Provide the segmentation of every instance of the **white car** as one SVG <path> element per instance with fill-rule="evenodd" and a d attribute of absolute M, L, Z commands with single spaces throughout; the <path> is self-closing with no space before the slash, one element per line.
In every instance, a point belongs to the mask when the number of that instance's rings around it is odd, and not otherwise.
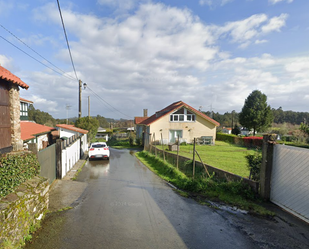
<path fill-rule="evenodd" d="M 101 158 L 106 158 L 108 160 L 110 156 L 110 153 L 109 148 L 105 142 L 94 142 L 96 143 L 92 143 L 89 149 L 89 161 L 90 159 Z"/>

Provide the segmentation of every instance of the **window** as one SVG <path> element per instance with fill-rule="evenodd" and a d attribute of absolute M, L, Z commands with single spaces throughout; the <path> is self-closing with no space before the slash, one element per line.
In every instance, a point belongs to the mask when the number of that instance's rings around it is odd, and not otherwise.
<path fill-rule="evenodd" d="M 20 116 L 23 117 L 27 117 L 28 115 L 28 103 L 21 102 L 20 105 Z"/>
<path fill-rule="evenodd" d="M 182 108 L 178 110 L 177 111 L 170 115 L 170 121 L 173 122 L 195 122 L 195 114 L 192 112 L 184 108 Z"/>

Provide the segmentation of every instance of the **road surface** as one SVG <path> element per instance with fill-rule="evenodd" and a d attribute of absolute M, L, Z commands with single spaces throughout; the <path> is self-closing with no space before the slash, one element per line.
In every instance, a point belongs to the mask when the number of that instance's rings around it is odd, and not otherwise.
<path fill-rule="evenodd" d="M 27 244 L 26 248 L 50 248 L 54 249 L 61 248 L 94 248 L 175 248 L 239 248 L 306 248 L 309 244 L 307 239 L 309 234 L 308 230 L 292 239 L 283 241 L 280 237 L 276 238 L 278 221 L 274 222 L 252 217 L 248 215 L 220 210 L 201 205 L 193 200 L 183 197 L 178 194 L 162 180 L 136 159 L 132 151 L 111 149 L 110 160 L 101 160 L 87 162 L 78 178 L 78 182 L 88 184 L 83 193 L 77 201 L 73 204 L 74 208 L 66 211 L 54 213 L 46 218 L 42 228 L 34 237 L 32 244 Z M 287 229 L 282 226 L 287 223 L 282 222 L 280 229 Z M 260 222 L 257 226 L 253 224 Z"/>

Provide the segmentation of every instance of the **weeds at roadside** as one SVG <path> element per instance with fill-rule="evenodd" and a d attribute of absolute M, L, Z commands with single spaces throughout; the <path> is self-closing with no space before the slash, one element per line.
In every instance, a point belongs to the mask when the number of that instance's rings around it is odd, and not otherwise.
<path fill-rule="evenodd" d="M 241 209 L 246 210 L 250 213 L 263 216 L 273 216 L 273 213 L 258 204 L 262 202 L 251 189 L 251 188 L 240 181 L 236 182 L 229 182 L 215 179 L 214 176 L 207 178 L 200 178 L 194 179 L 187 176 L 168 163 L 144 151 L 136 153 L 136 156 L 151 170 L 165 180 L 176 186 L 179 190 L 177 191 L 186 191 L 190 197 L 198 196 L 204 204 L 205 199 L 222 202 L 229 205 L 235 206 Z M 181 196 L 186 195 L 182 193 Z"/>

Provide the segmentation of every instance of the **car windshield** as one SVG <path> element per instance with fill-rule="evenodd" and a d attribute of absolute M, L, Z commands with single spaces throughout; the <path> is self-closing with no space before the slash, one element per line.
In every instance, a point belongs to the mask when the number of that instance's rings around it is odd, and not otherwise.
<path fill-rule="evenodd" d="M 102 148 L 107 146 L 104 144 L 95 144 L 91 146 L 94 148 Z"/>

